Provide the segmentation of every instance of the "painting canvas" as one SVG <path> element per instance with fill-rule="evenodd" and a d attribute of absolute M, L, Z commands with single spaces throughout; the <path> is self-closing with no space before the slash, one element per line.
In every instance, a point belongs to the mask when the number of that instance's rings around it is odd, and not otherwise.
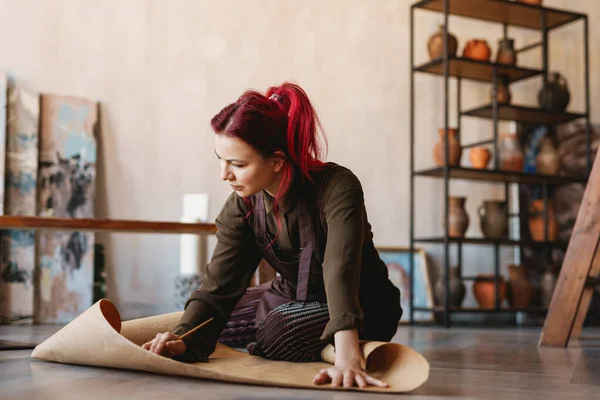
<path fill-rule="evenodd" d="M 42 95 L 41 103 L 40 158 L 38 182 L 38 214 L 43 217 L 86 218 L 94 218 L 97 151 L 95 133 L 98 114 L 96 102 L 86 99 L 68 96 Z M 39 232 L 38 239 L 38 262 L 40 269 L 39 307 L 36 311 L 36 323 L 68 323 L 92 305 L 93 298 L 94 258 L 94 232 L 60 231 Z"/>
<path fill-rule="evenodd" d="M 11 87 L 8 91 L 5 194 L 4 215 L 36 216 L 36 183 L 38 167 L 39 94 L 25 89 Z M 35 231 L 8 230 L 2 232 L 0 272 L 0 314 L 4 323 L 32 323 L 34 305 Z"/>
<path fill-rule="evenodd" d="M 390 279 L 401 292 L 401 304 L 403 311 L 401 323 L 405 323 L 410 321 L 410 298 L 411 294 L 410 279 L 410 249 L 402 247 L 395 248 L 383 247 L 378 247 L 377 249 L 381 258 L 387 266 Z M 413 303 L 414 307 L 433 307 L 433 295 L 426 254 L 423 249 L 415 248 L 413 253 L 414 265 L 414 282 Z M 416 321 L 433 321 L 433 313 L 429 311 L 414 311 L 414 317 Z"/>

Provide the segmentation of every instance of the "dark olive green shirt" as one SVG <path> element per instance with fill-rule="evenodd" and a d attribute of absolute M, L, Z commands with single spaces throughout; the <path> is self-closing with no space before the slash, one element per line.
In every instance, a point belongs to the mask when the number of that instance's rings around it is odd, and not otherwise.
<path fill-rule="evenodd" d="M 321 339 L 333 344 L 333 336 L 337 331 L 355 328 L 361 332 L 363 313 L 359 299 L 361 268 L 364 263 L 363 248 L 366 242 L 373 248 L 371 228 L 367 220 L 361 184 L 355 175 L 347 168 L 338 168 L 323 187 L 322 205 L 327 227 L 326 243 L 322 267 L 324 284 L 330 317 Z M 212 324 L 212 333 L 207 330 L 201 340 L 216 341 L 218 335 L 225 325 L 226 319 L 245 291 L 262 257 L 262 252 L 257 246 L 253 228 L 246 216 L 250 209 L 235 192 L 230 195 L 216 220 L 217 232 L 217 244 L 211 260 L 204 271 L 200 288 L 194 292 L 188 301 L 184 315 L 174 333 L 179 334 L 187 331 L 218 312 L 224 318 Z M 300 242 L 296 202 L 297 192 L 291 190 L 282 200 L 280 206 L 280 229 L 274 246 L 278 256 L 282 261 L 299 253 Z M 264 192 L 268 229 L 273 238 L 278 230 L 273 210 L 273 198 Z M 207 343 L 208 351 L 212 352 L 214 343 Z M 373 275 L 383 273 L 374 269 Z M 362 270 L 363 275 L 370 272 Z M 371 265 L 379 260 L 372 260 Z"/>

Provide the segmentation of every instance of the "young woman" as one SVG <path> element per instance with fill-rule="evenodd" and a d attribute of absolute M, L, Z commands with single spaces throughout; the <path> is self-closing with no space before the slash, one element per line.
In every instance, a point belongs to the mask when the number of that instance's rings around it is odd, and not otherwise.
<path fill-rule="evenodd" d="M 188 300 L 180 323 L 173 332 L 162 333 L 142 347 L 155 353 L 185 361 L 207 361 L 218 341 L 233 346 L 245 346 L 251 354 L 276 360 L 299 361 L 317 361 L 321 350 L 330 342 L 336 349 L 335 364 L 330 368 L 322 370 L 315 376 L 314 383 L 348 387 L 374 385 L 385 387 L 386 383 L 367 375 L 363 368 L 364 361 L 359 350 L 359 340 L 389 341 L 395 334 L 402 314 L 399 291 L 388 278 L 387 268 L 379 257 L 372 240 L 373 236 L 366 212 L 361 184 L 351 171 L 336 164 L 321 162 L 317 133 L 320 122 L 306 93 L 296 84 L 286 83 L 269 88 L 265 95 L 248 90 L 235 102 L 222 109 L 211 121 L 215 136 L 215 153 L 221 164 L 221 176 L 233 189 L 216 220 L 218 241 L 212 259 L 204 271 L 201 285 Z M 258 287 L 248 288 L 251 277 L 263 258 L 280 274 L 274 280 Z M 182 340 L 175 338 L 211 317 L 215 320 Z"/>

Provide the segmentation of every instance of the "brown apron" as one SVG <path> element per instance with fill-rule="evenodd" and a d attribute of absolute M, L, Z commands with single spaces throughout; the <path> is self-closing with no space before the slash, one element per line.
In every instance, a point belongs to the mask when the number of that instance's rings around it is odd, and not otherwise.
<path fill-rule="evenodd" d="M 288 262 L 280 259 L 273 248 L 273 244 L 269 246 L 273 239 L 267 230 L 266 215 L 263 195 L 261 191 L 256 196 L 256 203 L 253 211 L 254 217 L 254 229 L 258 245 L 264 249 L 263 257 L 280 275 L 268 283 L 269 287 L 264 291 L 256 312 L 256 320 L 257 326 L 271 310 L 282 304 L 295 301 L 305 302 L 309 301 L 326 302 L 325 292 L 318 286 L 322 286 L 322 267 L 315 255 L 316 247 L 315 233 L 313 227 L 313 217 L 310 212 L 304 196 L 300 196 L 297 202 L 298 210 L 298 219 L 300 238 L 300 251 L 295 261 Z M 309 283 L 318 288 L 309 293 Z"/>

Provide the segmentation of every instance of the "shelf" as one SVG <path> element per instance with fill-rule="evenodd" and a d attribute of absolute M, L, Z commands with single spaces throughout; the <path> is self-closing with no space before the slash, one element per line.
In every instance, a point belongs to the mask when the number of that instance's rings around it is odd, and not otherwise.
<path fill-rule="evenodd" d="M 501 23 L 514 26 L 538 30 L 542 30 L 542 13 L 546 12 L 546 29 L 552 29 L 585 17 L 585 14 L 570 12 L 558 9 L 519 3 L 513 1 L 501 0 L 449 0 L 449 14 L 491 22 Z M 443 0 L 422 0 L 415 4 L 414 7 L 443 13 L 444 8 L 444 4 Z"/>
<path fill-rule="evenodd" d="M 449 167 L 449 177 L 455 179 L 475 180 L 493 182 L 507 182 L 527 184 L 541 184 L 545 182 L 548 184 L 554 184 L 585 183 L 587 178 L 579 176 L 556 176 L 521 172 L 503 171 L 484 169 L 479 169 L 459 167 Z M 444 167 L 437 167 L 433 168 L 414 172 L 415 176 L 427 176 L 431 177 L 444 178 Z"/>
<path fill-rule="evenodd" d="M 449 76 L 485 82 L 492 82 L 493 78 L 493 67 L 497 66 L 497 76 L 501 75 L 506 76 L 509 82 L 514 82 L 541 74 L 541 70 L 518 67 L 513 65 L 508 65 L 470 59 L 455 56 L 449 58 Z M 415 71 L 439 75 L 444 75 L 443 66 L 443 58 L 438 58 L 416 67 Z"/>
<path fill-rule="evenodd" d="M 187 223 L 156 221 L 122 220 L 61 218 L 45 217 L 23 216 L 0 216 L 0 229 L 37 230 L 65 230 L 88 231 L 99 231 L 133 233 L 148 233 L 197 234 L 209 234 L 216 233 L 216 225 L 203 223 Z"/>
<path fill-rule="evenodd" d="M 550 241 L 515 240 L 509 239 L 498 239 L 476 238 L 457 238 L 449 237 L 448 239 L 449 243 L 463 244 L 486 245 L 518 246 L 535 247 L 546 247 L 567 248 L 568 243 L 564 242 Z M 444 237 L 432 237 L 428 238 L 424 237 L 425 238 L 415 238 L 414 241 L 424 243 L 431 243 L 444 244 Z"/>
<path fill-rule="evenodd" d="M 498 119 L 501 120 L 552 125 L 566 123 L 581 118 L 585 118 L 586 114 L 579 113 L 559 112 L 553 112 L 533 107 L 514 105 L 506 105 L 498 104 Z M 468 116 L 493 119 L 493 106 L 490 104 L 462 112 L 462 116 Z"/>
<path fill-rule="evenodd" d="M 548 310 L 544 307 L 509 308 L 503 307 L 498 309 L 494 308 L 466 308 L 456 308 L 450 307 L 449 310 L 450 313 L 506 313 L 521 312 L 540 313 L 544 313 Z M 435 306 L 433 307 L 413 307 L 413 311 L 445 312 L 443 306 Z"/>

